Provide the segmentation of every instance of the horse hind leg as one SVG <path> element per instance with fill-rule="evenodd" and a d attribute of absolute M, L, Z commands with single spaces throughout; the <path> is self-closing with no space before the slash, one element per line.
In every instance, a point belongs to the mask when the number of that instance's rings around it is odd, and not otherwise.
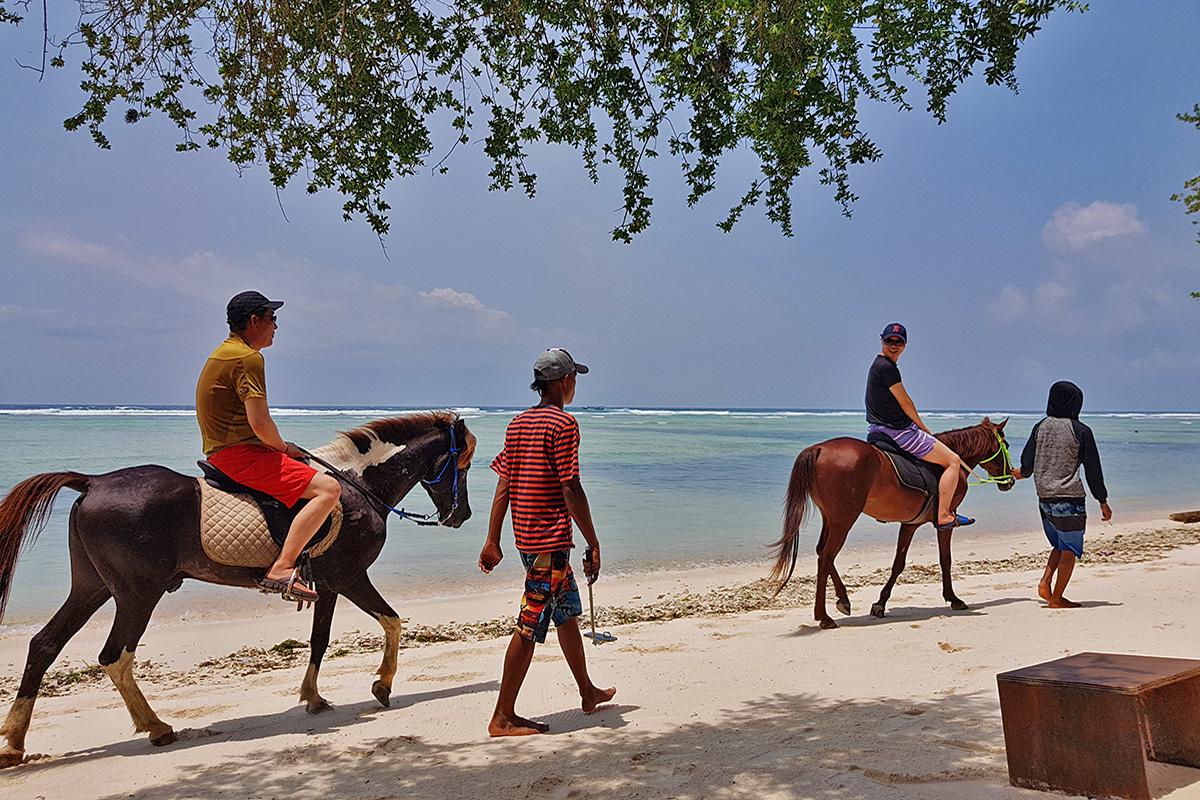
<path fill-rule="evenodd" d="M 844 544 L 850 525 L 832 522 L 827 517 L 823 522 L 822 529 L 817 548 L 817 567 L 816 590 L 814 604 L 814 616 L 822 629 L 831 629 L 839 627 L 827 613 L 825 596 L 827 579 L 832 577 L 838 597 L 838 607 L 840 611 L 844 603 L 845 609 L 844 613 L 849 613 L 849 602 L 845 587 L 837 573 L 833 560 Z"/>
<path fill-rule="evenodd" d="M 6 744 L 0 751 L 0 768 L 19 764 L 24 760 L 25 738 L 31 721 L 34 704 L 44 676 L 65 645 L 83 626 L 96 610 L 108 600 L 110 595 L 89 564 L 90 575 L 82 576 L 93 580 L 80 580 L 82 571 L 77 565 L 73 572 L 73 585 L 68 598 L 47 624 L 31 640 L 23 677 L 14 702 L 0 730 Z"/>
<path fill-rule="evenodd" d="M 99 661 L 123 699 L 133 721 L 136 731 L 149 733 L 150 742 L 158 747 L 173 743 L 177 738 L 172 726 L 165 723 L 156 715 L 138 686 L 133 674 L 134 653 L 161 592 L 156 597 L 144 597 L 123 601 L 118 599 L 116 616 L 108 638 L 100 654 Z"/>
<path fill-rule="evenodd" d="M 398 615 L 382 597 L 366 575 L 351 589 L 342 593 L 362 610 L 376 619 L 384 630 L 383 656 L 377 679 L 372 684 L 372 695 L 385 707 L 389 707 L 392 685 L 398 666 L 398 653 L 402 622 Z"/>

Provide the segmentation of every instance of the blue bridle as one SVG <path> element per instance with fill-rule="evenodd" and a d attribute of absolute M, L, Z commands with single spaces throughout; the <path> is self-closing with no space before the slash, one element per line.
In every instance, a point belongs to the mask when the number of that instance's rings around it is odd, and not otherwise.
<path fill-rule="evenodd" d="M 367 498 L 383 508 L 402 518 L 423 526 L 434 526 L 441 525 L 453 515 L 459 504 L 459 484 L 457 464 L 458 449 L 454 428 L 452 423 L 449 427 L 450 449 L 446 461 L 437 477 L 430 482 L 422 478 L 420 482 L 428 488 L 435 486 L 443 480 L 447 469 L 452 469 L 453 478 L 452 495 L 452 506 L 445 516 L 435 518 L 435 514 L 418 514 L 395 508 L 381 499 L 355 477 L 300 447 L 304 455 L 330 470 L 338 479 L 344 481 L 354 487 Z"/>

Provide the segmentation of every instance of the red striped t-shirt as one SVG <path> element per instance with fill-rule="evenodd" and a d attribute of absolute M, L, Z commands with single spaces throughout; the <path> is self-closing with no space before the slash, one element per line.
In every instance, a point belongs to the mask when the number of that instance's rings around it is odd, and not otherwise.
<path fill-rule="evenodd" d="M 562 484 L 579 476 L 578 449 L 580 438 L 578 423 L 573 416 L 552 404 L 529 409 L 515 417 L 507 427 L 504 448 L 491 464 L 492 469 L 509 482 L 509 499 L 517 550 L 530 554 L 573 548 L 571 517 L 563 497 Z"/>

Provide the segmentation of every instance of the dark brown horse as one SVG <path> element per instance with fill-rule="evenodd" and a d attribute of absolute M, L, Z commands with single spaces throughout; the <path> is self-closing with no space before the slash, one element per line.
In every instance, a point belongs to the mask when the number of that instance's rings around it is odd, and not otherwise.
<path fill-rule="evenodd" d="M 125 701 L 137 731 L 148 732 L 153 745 L 167 745 L 177 738 L 171 726 L 158 719 L 132 677 L 134 652 L 163 593 L 177 589 L 185 578 L 253 589 L 263 569 L 227 566 L 208 559 L 201 547 L 199 525 L 200 490 L 197 479 L 151 464 L 95 476 L 70 472 L 41 474 L 19 483 L 0 503 L 0 620 L 4 609 L 18 552 L 26 538 L 31 543 L 46 523 L 55 495 L 64 487 L 81 492 L 71 510 L 68 530 L 72 585 L 66 602 L 30 643 L 29 654 L 16 699 L 0 731 L 8 743 L 0 752 L 0 767 L 20 763 L 35 700 L 44 675 L 68 641 L 110 597 L 116 601 L 115 619 L 98 659 Z M 385 632 L 383 660 L 371 692 L 382 705 L 389 706 L 392 681 L 396 672 L 401 620 L 372 584 L 366 572 L 384 547 L 387 515 L 379 500 L 393 506 L 420 481 L 437 507 L 439 523 L 455 529 L 470 517 L 465 480 L 476 441 L 462 420 L 447 412 L 429 412 L 373 421 L 345 433 L 313 454 L 342 470 L 376 496 L 370 499 L 352 485 L 342 486 L 343 523 L 340 533 L 324 553 L 311 559 L 318 595 L 313 618 L 310 662 L 299 691 L 311 714 L 330 708 L 317 691 L 317 675 L 328 643 L 337 596 L 343 595 L 380 623 Z"/>
<path fill-rule="evenodd" d="M 798 550 L 798 535 L 811 498 L 822 515 L 822 530 L 816 547 L 817 561 L 815 616 L 822 628 L 837 628 L 825 609 L 826 580 L 831 577 L 837 597 L 836 608 L 844 615 L 852 613 L 847 591 L 833 563 L 857 517 L 864 513 L 884 522 L 900 522 L 898 545 L 889 580 L 871 610 L 872 615 L 882 617 L 896 579 L 904 568 L 906 555 L 915 530 L 925 522 L 936 522 L 936 502 L 924 515 L 925 495 L 902 485 L 884 453 L 862 440 L 842 437 L 810 446 L 801 452 L 793 466 L 785 503 L 785 520 L 781 539 L 773 544 L 778 554 L 770 577 L 784 587 L 794 571 Z M 997 425 L 985 417 L 980 425 L 936 434 L 937 438 L 958 454 L 967 470 L 982 465 L 1003 492 L 1011 489 L 1014 482 L 1004 429 L 1007 419 Z M 952 529 L 937 531 L 944 598 L 956 610 L 966 610 L 968 606 L 954 594 L 950 574 Z M 955 509 L 967 491 L 966 470 L 964 470 L 950 507 Z"/>

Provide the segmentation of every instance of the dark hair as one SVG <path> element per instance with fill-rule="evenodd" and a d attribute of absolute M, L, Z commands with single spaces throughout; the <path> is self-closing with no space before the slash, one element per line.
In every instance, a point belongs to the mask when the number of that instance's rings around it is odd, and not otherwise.
<path fill-rule="evenodd" d="M 530 389 L 537 392 L 539 396 L 544 397 L 550 385 L 554 382 L 541 379 L 535 379 L 530 385 Z"/>
<path fill-rule="evenodd" d="M 252 312 L 236 323 L 231 320 L 229 324 L 231 333 L 241 333 L 248 327 L 251 317 L 264 317 L 268 311 L 267 307 L 262 307 Z"/>

